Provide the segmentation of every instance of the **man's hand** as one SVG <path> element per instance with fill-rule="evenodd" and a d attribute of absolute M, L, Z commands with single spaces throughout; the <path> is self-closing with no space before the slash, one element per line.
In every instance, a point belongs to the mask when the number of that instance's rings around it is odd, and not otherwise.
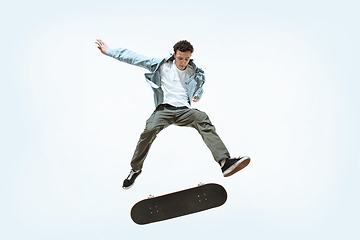
<path fill-rule="evenodd" d="M 108 46 L 103 42 L 99 39 L 95 39 L 98 41 L 94 42 L 98 45 L 98 49 L 104 54 L 106 54 L 107 49 L 108 51 Z"/>
<path fill-rule="evenodd" d="M 195 96 L 193 100 L 193 102 L 199 102 L 200 100 L 201 99 L 197 99 L 196 96 Z"/>

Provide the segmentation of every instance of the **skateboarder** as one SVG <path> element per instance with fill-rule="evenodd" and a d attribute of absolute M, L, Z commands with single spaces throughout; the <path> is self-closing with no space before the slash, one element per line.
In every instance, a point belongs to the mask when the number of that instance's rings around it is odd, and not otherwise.
<path fill-rule="evenodd" d="M 152 88 L 154 94 L 155 110 L 147 121 L 143 133 L 141 134 L 131 161 L 131 170 L 129 176 L 123 181 L 123 188 L 128 189 L 132 187 L 135 180 L 141 173 L 144 161 L 154 140 L 160 131 L 172 124 L 195 128 L 199 133 L 210 150 L 215 161 L 219 163 L 224 177 L 230 176 L 248 165 L 251 159 L 246 156 L 232 159 L 226 147 L 216 132 L 215 129 L 206 113 L 193 108 L 191 108 L 191 101 L 198 102 L 201 98 L 203 91 L 203 85 L 205 81 L 205 74 L 203 70 L 197 67 L 191 58 L 194 49 L 190 42 L 183 40 L 176 43 L 173 47 L 173 54 L 166 58 L 160 59 L 145 57 L 125 48 L 111 49 L 101 40 L 97 38 L 96 43 L 100 51 L 104 54 L 126 63 L 147 69 L 151 73 L 145 73 L 145 78 Z"/>

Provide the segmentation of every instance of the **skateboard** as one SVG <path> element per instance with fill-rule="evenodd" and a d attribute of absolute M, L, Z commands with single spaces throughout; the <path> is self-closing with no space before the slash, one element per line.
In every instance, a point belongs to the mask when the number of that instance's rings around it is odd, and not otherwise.
<path fill-rule="evenodd" d="M 134 205 L 131 210 L 131 217 L 134 222 L 141 225 L 157 222 L 174 218 L 202 211 L 221 206 L 227 201 L 227 194 L 225 189 L 221 185 L 213 183 L 207 184 L 200 184 L 196 187 L 155 197 L 150 197 L 147 199 L 141 200 Z"/>

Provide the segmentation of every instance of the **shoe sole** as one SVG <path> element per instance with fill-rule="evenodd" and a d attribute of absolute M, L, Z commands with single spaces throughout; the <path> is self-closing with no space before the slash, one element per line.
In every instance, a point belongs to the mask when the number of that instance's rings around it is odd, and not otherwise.
<path fill-rule="evenodd" d="M 127 187 L 122 186 L 123 189 L 126 190 L 130 189 L 134 184 L 133 182 L 133 184 Z"/>
<path fill-rule="evenodd" d="M 228 169 L 223 173 L 224 177 L 228 177 L 234 174 L 247 166 L 250 162 L 250 158 L 245 156 L 243 160 L 236 163 Z"/>

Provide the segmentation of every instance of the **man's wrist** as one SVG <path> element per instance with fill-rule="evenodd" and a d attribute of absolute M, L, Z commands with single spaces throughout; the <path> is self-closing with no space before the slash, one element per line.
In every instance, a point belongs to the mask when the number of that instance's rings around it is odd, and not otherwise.
<path fill-rule="evenodd" d="M 104 54 L 110 56 L 112 56 L 112 52 L 113 50 L 109 48 L 107 48 Z"/>

